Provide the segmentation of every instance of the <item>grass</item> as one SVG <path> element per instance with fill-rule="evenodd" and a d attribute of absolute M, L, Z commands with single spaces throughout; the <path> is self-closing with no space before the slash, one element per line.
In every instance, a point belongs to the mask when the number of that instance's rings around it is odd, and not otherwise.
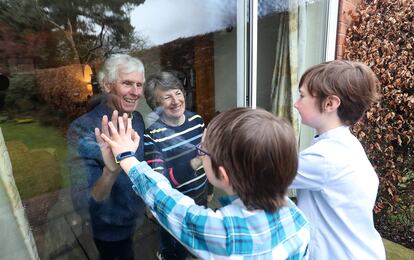
<path fill-rule="evenodd" d="M 386 251 L 386 258 L 392 260 L 407 260 L 414 259 L 414 251 L 407 248 L 391 241 L 384 239 L 383 240 Z"/>
<path fill-rule="evenodd" d="M 12 121 L 0 123 L 0 127 L 2 131 L 11 160 L 15 181 L 22 199 L 26 199 L 65 187 L 69 185 L 69 172 L 66 165 L 67 151 L 66 141 L 62 132 L 58 129 L 54 127 L 40 125 L 36 122 L 21 124 Z"/>
<path fill-rule="evenodd" d="M 38 149 L 54 147 L 56 150 L 58 158 L 61 157 L 66 156 L 66 143 L 65 139 L 63 135 L 59 130 L 54 127 L 43 126 L 39 125 L 36 121 L 32 123 L 23 124 L 19 124 L 14 122 L 10 122 L 0 123 L 6 143 L 8 141 L 22 141 L 30 149 Z"/>

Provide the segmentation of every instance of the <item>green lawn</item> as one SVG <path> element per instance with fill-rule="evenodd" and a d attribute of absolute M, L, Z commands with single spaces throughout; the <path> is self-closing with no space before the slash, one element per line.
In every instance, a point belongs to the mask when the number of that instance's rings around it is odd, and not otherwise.
<path fill-rule="evenodd" d="M 54 127 L 44 126 L 36 122 L 21 124 L 11 121 L 0 123 L 1 129 L 5 140 L 12 163 L 14 177 L 22 199 L 25 199 L 48 192 L 56 190 L 69 185 L 69 172 L 66 165 L 67 151 L 66 141 L 62 131 Z"/>
<path fill-rule="evenodd" d="M 66 141 L 61 131 L 60 131 L 54 127 L 42 126 L 35 122 L 34 123 L 18 124 L 14 122 L 5 122 L 0 124 L 6 142 L 9 141 L 23 141 L 28 148 L 31 149 L 47 148 L 51 147 L 56 148 L 57 156 L 60 157 L 66 156 Z"/>
<path fill-rule="evenodd" d="M 386 251 L 386 258 L 390 260 L 410 260 L 414 259 L 414 251 L 400 245 L 391 241 L 384 239 L 384 244 Z"/>

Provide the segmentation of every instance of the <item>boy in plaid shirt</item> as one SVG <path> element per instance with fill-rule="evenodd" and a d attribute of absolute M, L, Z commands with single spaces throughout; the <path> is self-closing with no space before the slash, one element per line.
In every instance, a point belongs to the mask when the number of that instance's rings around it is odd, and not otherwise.
<path fill-rule="evenodd" d="M 172 188 L 168 180 L 162 175 L 154 171 L 144 162 L 139 162 L 133 155 L 138 146 L 140 138 L 131 127 L 130 119 L 126 122 L 121 116 L 118 121 L 118 127 L 111 123 L 103 123 L 102 134 L 96 129 L 96 137 L 106 162 L 112 165 L 114 156 L 132 181 L 134 190 L 147 204 L 161 225 L 190 250 L 203 259 L 229 258 L 234 259 L 308 259 L 307 249 L 310 236 L 310 226 L 303 214 L 286 196 L 287 189 L 296 175 L 298 163 L 296 139 L 292 128 L 289 123 L 264 110 L 247 108 L 235 108 L 219 114 L 212 120 L 204 134 L 202 142 L 196 147 L 210 183 L 223 190 L 229 196 L 222 200 L 224 206 L 214 211 L 195 204 L 193 200 Z"/>

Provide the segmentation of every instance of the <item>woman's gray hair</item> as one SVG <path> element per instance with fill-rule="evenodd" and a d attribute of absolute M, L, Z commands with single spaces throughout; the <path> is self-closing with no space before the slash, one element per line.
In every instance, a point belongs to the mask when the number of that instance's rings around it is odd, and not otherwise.
<path fill-rule="evenodd" d="M 102 89 L 105 83 L 114 83 L 118 78 L 118 73 L 121 68 L 123 73 L 127 73 L 136 72 L 142 73 L 145 78 L 145 71 L 143 63 L 139 59 L 126 54 L 114 54 L 105 60 L 105 61 L 97 76 L 98 81 Z"/>
<path fill-rule="evenodd" d="M 155 95 L 155 89 L 159 89 L 163 91 L 167 91 L 173 89 L 180 89 L 185 95 L 185 91 L 182 83 L 173 73 L 169 72 L 159 72 L 154 74 L 150 75 L 144 84 L 144 95 L 147 103 L 149 107 L 153 110 L 160 105 L 158 99 Z"/>

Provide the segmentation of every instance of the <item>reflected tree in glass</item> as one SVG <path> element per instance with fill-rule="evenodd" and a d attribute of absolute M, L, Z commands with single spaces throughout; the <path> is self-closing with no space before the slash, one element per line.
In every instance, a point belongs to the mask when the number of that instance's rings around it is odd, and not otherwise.
<path fill-rule="evenodd" d="M 131 24 L 129 14 L 132 9 L 145 1 L 143 0 L 123 0 L 119 1 L 101 0 L 84 1 L 80 0 L 23 0 L 19 1 L 3 0 L 0 4 L 0 20 L 9 27 L 12 32 L 24 34 L 28 32 L 47 33 L 47 37 L 40 37 L 44 42 L 36 47 L 41 48 L 41 67 L 49 67 L 75 63 L 86 64 L 97 58 L 116 52 L 123 52 L 140 49 L 146 45 L 145 41 L 137 37 L 134 33 L 134 28 Z"/>
<path fill-rule="evenodd" d="M 74 59 L 78 59 L 81 64 L 87 63 L 96 56 L 107 55 L 114 52 L 121 52 L 129 49 L 135 46 L 139 46 L 143 44 L 134 35 L 134 28 L 131 24 L 129 14 L 132 9 L 143 2 L 143 0 L 123 0 L 119 1 L 105 0 L 94 0 L 90 1 L 76 0 L 69 1 L 65 0 L 38 0 L 38 7 L 48 22 L 63 33 L 70 46 L 73 51 Z"/>

